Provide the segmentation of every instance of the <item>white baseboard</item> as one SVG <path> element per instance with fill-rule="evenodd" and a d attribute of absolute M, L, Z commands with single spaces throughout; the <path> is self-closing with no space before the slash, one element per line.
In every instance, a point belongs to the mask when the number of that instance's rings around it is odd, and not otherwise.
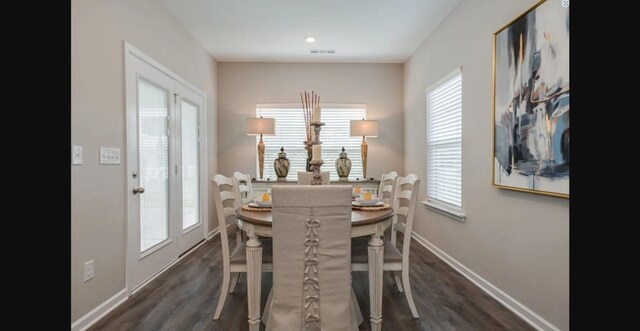
<path fill-rule="evenodd" d="M 207 234 L 207 240 L 211 240 L 213 237 L 219 233 L 219 227 L 217 227 L 211 231 Z"/>
<path fill-rule="evenodd" d="M 85 330 L 91 326 L 120 305 L 128 299 L 128 292 L 126 288 L 120 291 L 110 298 L 74 322 L 71 326 L 71 331 L 81 331 Z"/>
<path fill-rule="evenodd" d="M 515 299 L 461 263 L 438 248 L 423 237 L 412 231 L 412 237 L 419 243 L 432 252 L 438 257 L 468 279 L 477 286 L 532 326 L 538 330 L 546 330 L 559 331 L 561 330 Z"/>
<path fill-rule="evenodd" d="M 128 299 L 128 290 L 125 288 L 76 321 L 71 326 L 71 331 L 84 331 Z M 175 261 L 170 264 L 142 284 L 133 291 L 132 290 L 132 295 L 137 292 L 168 269 L 188 255 L 205 242 L 203 241 L 197 245 L 186 254 L 180 257 Z M 216 228 L 207 234 L 207 241 L 219 233 L 218 228 Z"/>

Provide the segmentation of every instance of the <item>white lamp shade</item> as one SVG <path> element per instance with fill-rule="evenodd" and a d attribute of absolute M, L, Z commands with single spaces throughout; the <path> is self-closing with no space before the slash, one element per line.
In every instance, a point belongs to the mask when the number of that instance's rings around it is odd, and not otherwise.
<path fill-rule="evenodd" d="M 246 118 L 246 135 L 259 135 L 261 134 L 266 135 L 275 135 L 275 118 Z"/>
<path fill-rule="evenodd" d="M 378 120 L 350 120 L 350 136 L 359 136 L 378 137 Z"/>

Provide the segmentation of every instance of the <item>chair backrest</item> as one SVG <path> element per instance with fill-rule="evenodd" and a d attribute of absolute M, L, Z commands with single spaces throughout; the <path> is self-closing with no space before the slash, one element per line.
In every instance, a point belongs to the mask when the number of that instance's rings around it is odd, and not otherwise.
<path fill-rule="evenodd" d="M 237 198 L 241 205 L 243 205 L 253 201 L 254 199 L 253 191 L 252 189 L 251 178 L 249 174 L 244 174 L 237 171 L 233 173 L 233 177 L 236 179 L 238 196 Z"/>
<path fill-rule="evenodd" d="M 272 186 L 273 254 L 273 277 L 272 298 L 266 330 L 358 330 L 356 318 L 352 311 L 350 271 L 351 267 L 351 187 L 346 185 L 303 185 L 289 186 Z"/>
<path fill-rule="evenodd" d="M 393 203 L 394 199 L 395 188 L 396 180 L 399 174 L 395 171 L 391 171 L 391 172 L 383 174 L 381 177 L 378 192 L 378 197 L 384 200 L 382 201 L 388 203 Z"/>
<path fill-rule="evenodd" d="M 298 185 L 311 185 L 311 182 L 313 178 L 313 172 L 306 172 L 300 171 L 297 173 Z M 322 185 L 329 185 L 330 183 L 330 173 L 327 171 L 321 171 Z"/>
<path fill-rule="evenodd" d="M 396 242 L 397 232 L 401 232 L 404 236 L 403 241 L 403 258 L 408 256 L 415 209 L 420 186 L 420 180 L 418 176 L 414 174 L 410 174 L 404 177 L 398 177 L 396 182 L 395 195 L 393 206 L 395 212 L 392 225 L 391 234 L 391 241 L 395 246 Z"/>
<path fill-rule="evenodd" d="M 235 215 L 235 211 L 239 204 L 237 200 L 237 196 L 235 178 L 231 177 L 226 177 L 220 174 L 216 174 L 212 180 L 216 213 L 218 219 L 220 236 L 222 243 L 222 254 L 225 265 L 229 264 L 230 253 L 228 235 L 235 232 L 237 234 L 236 247 L 241 246 L 240 233 Z"/>

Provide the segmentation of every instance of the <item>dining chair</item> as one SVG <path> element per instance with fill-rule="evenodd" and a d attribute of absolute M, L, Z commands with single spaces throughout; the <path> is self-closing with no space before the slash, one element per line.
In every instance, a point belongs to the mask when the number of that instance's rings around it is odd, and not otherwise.
<path fill-rule="evenodd" d="M 393 202 L 395 190 L 395 185 L 398 174 L 395 170 L 388 173 L 382 174 L 378 191 L 378 198 L 381 198 L 383 202 L 389 203 Z"/>
<path fill-rule="evenodd" d="M 269 307 L 265 308 L 265 314 L 268 310 L 266 330 L 358 330 L 357 319 L 353 305 L 351 286 L 351 238 L 351 190 L 350 186 L 334 185 L 307 185 L 287 186 L 272 186 L 273 270 L 273 285 Z"/>
<path fill-rule="evenodd" d="M 404 177 L 398 177 L 395 186 L 395 197 L 392 205 L 395 212 L 392 222 L 390 240 L 383 240 L 384 244 L 383 257 L 384 258 L 383 267 L 383 271 L 392 271 L 394 280 L 399 292 L 404 292 L 411 311 L 414 318 L 419 318 L 413 298 L 410 285 L 409 274 L 409 259 L 410 247 L 415 208 L 420 186 L 420 180 L 418 176 L 414 174 L 410 174 Z M 352 267 L 353 271 L 368 271 L 368 238 L 355 238 L 352 242 Z M 402 252 L 396 246 L 396 239 L 398 231 L 403 234 Z M 401 272 L 401 277 L 397 274 Z"/>
<path fill-rule="evenodd" d="M 311 185 L 311 182 L 313 178 L 313 172 L 310 172 L 298 171 L 297 176 L 297 183 L 300 185 Z M 329 185 L 330 183 L 330 173 L 327 171 L 321 171 L 322 185 Z"/>
<path fill-rule="evenodd" d="M 246 241 L 242 240 L 241 231 L 238 226 L 235 211 L 240 205 L 237 199 L 238 195 L 236 189 L 236 181 L 234 177 L 227 177 L 217 173 L 212 180 L 213 186 L 215 207 L 219 225 L 219 230 L 222 246 L 223 270 L 223 279 L 220 295 L 213 319 L 218 321 L 228 293 L 233 293 L 241 272 L 247 272 L 246 255 Z M 271 241 L 263 241 L 263 251 L 262 256 L 263 266 L 262 270 L 269 273 L 272 269 Z M 236 244 L 232 251 L 229 245 L 229 240 L 228 236 L 235 232 L 236 236 Z"/>
<path fill-rule="evenodd" d="M 233 176 L 236 180 L 238 196 L 238 201 L 243 205 L 253 201 L 254 200 L 254 196 L 251 182 L 251 178 L 249 174 L 245 174 L 237 171 L 233 173 Z"/>

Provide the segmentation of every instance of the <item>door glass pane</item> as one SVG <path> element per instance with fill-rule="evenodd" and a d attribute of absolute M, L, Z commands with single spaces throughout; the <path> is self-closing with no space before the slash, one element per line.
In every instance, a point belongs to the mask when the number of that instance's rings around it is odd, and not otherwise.
<path fill-rule="evenodd" d="M 181 103 L 182 117 L 182 178 L 183 210 L 183 229 L 185 229 L 199 223 L 199 181 L 198 152 L 198 110 L 197 106 L 183 100 Z"/>
<path fill-rule="evenodd" d="M 168 139 L 167 132 L 168 100 L 168 91 L 141 79 L 138 82 L 138 126 L 139 164 L 140 186 L 145 189 L 144 193 L 139 194 L 140 202 L 141 252 L 142 252 L 167 239 L 169 235 L 168 180 Z"/>

